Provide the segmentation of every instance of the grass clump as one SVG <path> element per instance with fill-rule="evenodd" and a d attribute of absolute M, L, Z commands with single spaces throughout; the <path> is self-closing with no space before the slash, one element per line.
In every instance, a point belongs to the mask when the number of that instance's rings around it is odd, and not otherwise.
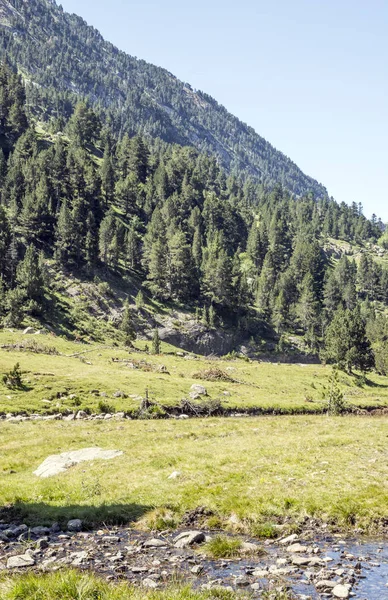
<path fill-rule="evenodd" d="M 176 529 L 180 521 L 179 517 L 173 510 L 166 508 L 158 508 L 148 512 L 136 523 L 136 527 L 144 531 L 163 531 Z"/>
<path fill-rule="evenodd" d="M 213 366 L 213 368 L 202 371 L 194 374 L 192 378 L 206 381 L 210 381 L 217 382 L 215 381 L 226 382 L 232 382 L 234 381 L 226 372 L 219 368 Z"/>
<path fill-rule="evenodd" d="M 243 543 L 240 539 L 232 538 L 225 536 L 221 535 L 217 535 L 210 540 L 204 547 L 206 554 L 216 559 L 227 558 L 231 558 L 239 556 L 243 547 Z"/>
<path fill-rule="evenodd" d="M 178 588 L 172 588 L 160 591 L 148 591 L 131 587 L 124 583 L 116 584 L 108 583 L 96 576 L 71 570 L 39 575 L 31 573 L 25 575 L 11 576 L 4 576 L 0 578 L 0 599 L 5 600 L 133 600 L 232 600 L 235 595 L 225 590 L 214 590 L 203 592 L 194 591 L 188 587 Z"/>

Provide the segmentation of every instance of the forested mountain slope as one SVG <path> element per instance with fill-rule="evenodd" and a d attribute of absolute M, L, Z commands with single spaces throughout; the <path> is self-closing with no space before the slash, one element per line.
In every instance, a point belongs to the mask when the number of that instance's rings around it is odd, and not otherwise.
<path fill-rule="evenodd" d="M 0 0 L 0 58 L 6 56 L 19 69 L 28 85 L 27 92 L 30 109 L 46 119 L 58 112 L 70 116 L 74 102 L 74 94 L 87 97 L 93 105 L 108 116 L 116 133 L 133 135 L 137 133 L 170 142 L 193 146 L 200 150 L 214 153 L 229 172 L 242 175 L 251 175 L 269 190 L 277 183 L 298 198 L 310 192 L 321 199 L 327 195 L 326 189 L 304 173 L 289 159 L 205 93 L 194 90 L 167 71 L 125 54 L 103 39 L 99 32 L 89 26 L 78 16 L 65 13 L 61 7 L 48 0 Z"/>
<path fill-rule="evenodd" d="M 381 233 L 377 223 L 366 219 L 358 205 L 348 206 L 329 199 L 294 198 L 279 186 L 265 195 L 261 186 L 250 181 L 243 183 L 225 173 L 215 158 L 192 148 L 166 144 L 162 149 L 149 146 L 141 136 L 116 138 L 108 123 L 103 124 L 94 111 L 83 103 L 78 103 L 69 121 L 61 115 L 65 131 L 53 131 L 52 125 L 31 120 L 26 116 L 24 87 L 19 76 L 6 64 L 0 66 L 0 315 L 5 327 L 19 327 L 34 318 L 72 336 L 96 334 L 97 320 L 108 321 L 112 315 L 108 305 L 115 303 L 115 320 L 109 334 L 129 344 L 139 331 L 139 321 L 146 318 L 145 302 L 160 314 L 176 307 L 205 328 L 207 335 L 226 326 L 241 339 L 254 340 L 259 348 L 269 330 L 282 352 L 291 334 L 303 338 L 305 347 L 349 367 L 370 368 L 374 363 L 370 342 L 380 343 L 385 353 L 386 309 L 388 305 L 388 275 L 383 248 L 378 263 L 371 249 Z M 333 257 L 333 239 L 346 240 L 359 248 L 356 260 L 342 252 Z M 81 282 L 89 281 L 89 294 L 79 290 Z M 118 284 L 118 295 L 109 288 L 113 277 Z M 174 326 L 183 328 L 182 320 Z"/>

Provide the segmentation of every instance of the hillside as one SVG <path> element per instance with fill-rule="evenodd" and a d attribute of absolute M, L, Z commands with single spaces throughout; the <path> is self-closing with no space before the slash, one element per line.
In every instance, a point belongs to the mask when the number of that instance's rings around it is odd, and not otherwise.
<path fill-rule="evenodd" d="M 0 58 L 6 56 L 16 65 L 29 85 L 27 89 L 30 109 L 44 119 L 57 115 L 58 105 L 63 113 L 69 114 L 75 95 L 88 98 L 93 105 L 110 117 L 117 134 L 141 134 L 151 138 L 160 138 L 167 142 L 193 146 L 200 150 L 214 153 L 228 171 L 245 176 L 250 175 L 269 189 L 279 183 L 294 196 L 300 197 L 310 192 L 320 199 L 327 196 L 326 189 L 316 181 L 306 175 L 288 158 L 246 125 L 229 113 L 211 97 L 183 82 L 167 71 L 125 54 L 103 39 L 99 32 L 89 26 L 78 16 L 65 13 L 56 3 L 43 0 L 0 0 Z"/>

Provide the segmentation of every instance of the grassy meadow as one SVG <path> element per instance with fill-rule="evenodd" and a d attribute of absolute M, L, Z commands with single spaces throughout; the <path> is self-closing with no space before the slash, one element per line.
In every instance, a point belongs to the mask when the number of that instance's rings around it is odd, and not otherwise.
<path fill-rule="evenodd" d="M 12 577 L 7 576 L 0 579 L 0 596 L 2 600 L 103 600 L 231 600 L 236 597 L 235 594 L 222 589 L 201 592 L 195 591 L 188 587 L 180 588 L 176 587 L 168 590 L 148 592 L 144 589 L 138 589 L 131 587 L 124 583 L 118 584 L 109 584 L 91 574 L 82 574 L 72 571 L 41 575 L 29 574 L 24 576 Z M 287 596 L 278 594 L 277 599 L 286 600 Z M 239 599 L 248 598 L 248 595 L 239 595 Z"/>
<path fill-rule="evenodd" d="M 313 517 L 344 529 L 359 526 L 372 530 L 388 513 L 388 468 L 387 419 L 383 417 L 298 416 L 215 419 L 131 421 L 115 422 L 109 421 L 0 423 L 0 506 L 10 507 L 10 516 L 16 513 L 24 522 L 41 524 L 81 517 L 88 525 L 135 522 L 139 526 L 155 529 L 178 526 L 183 513 L 204 505 L 213 512 L 203 526 L 231 529 L 266 537 L 276 535 L 278 525 L 288 523 L 291 529 L 306 517 Z M 48 455 L 91 446 L 121 450 L 125 453 L 114 460 L 80 464 L 64 473 L 47 479 L 39 479 L 32 473 Z M 168 478 L 174 471 L 180 474 L 174 479 Z"/>
<path fill-rule="evenodd" d="M 121 346 L 75 343 L 53 335 L 24 335 L 20 332 L 2 331 L 0 335 L 0 373 L 7 373 L 18 361 L 23 372 L 24 389 L 9 389 L 0 381 L 0 413 L 54 413 L 85 409 L 93 412 L 100 412 L 101 392 L 111 411 L 133 411 L 139 408 L 140 400 L 148 391 L 150 399 L 164 405 L 175 405 L 188 396 L 193 383 L 205 385 L 211 399 L 220 401 L 225 408 L 240 409 L 257 407 L 278 412 L 320 412 L 324 408 L 323 393 L 331 373 L 331 368 L 320 365 L 283 364 L 264 362 L 251 362 L 240 359 L 210 359 L 194 356 L 177 356 L 175 348 L 162 343 L 162 354 L 157 356 L 144 352 L 146 341 L 136 341 L 137 351 L 127 350 Z M 340 373 L 340 384 L 348 405 L 358 407 L 388 407 L 388 379 L 374 374 L 368 374 L 366 379 Z M 215 367 L 220 370 L 230 379 L 226 381 L 206 381 L 206 371 Z M 123 391 L 128 398 L 113 398 L 116 391 Z"/>

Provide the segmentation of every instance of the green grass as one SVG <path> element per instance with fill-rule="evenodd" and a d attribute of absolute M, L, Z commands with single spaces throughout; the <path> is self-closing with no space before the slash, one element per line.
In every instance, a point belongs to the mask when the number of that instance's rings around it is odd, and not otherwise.
<path fill-rule="evenodd" d="M 216 559 L 225 558 L 231 558 L 239 556 L 242 548 L 242 540 L 234 538 L 229 538 L 223 535 L 218 535 L 214 537 L 203 547 L 203 551 L 209 556 Z"/>
<path fill-rule="evenodd" d="M 203 592 L 193 591 L 190 587 L 178 588 L 178 587 L 165 590 L 148 592 L 144 589 L 138 589 L 131 587 L 124 583 L 116 584 L 109 584 L 94 575 L 70 571 L 64 571 L 46 575 L 30 573 L 26 575 L 13 577 L 7 576 L 0 578 L 0 594 L 1 600 L 144 600 L 231 600 L 237 596 L 225 590 L 215 590 Z"/>
<path fill-rule="evenodd" d="M 2 331 L 0 335 L 0 347 L 15 344 L 30 346 L 30 349 L 8 351 L 0 348 L 0 374 L 9 371 L 18 361 L 24 371 L 25 390 L 10 390 L 0 382 L 0 412 L 52 413 L 76 410 L 80 408 L 98 412 L 101 399 L 93 390 L 103 392 L 108 396 L 102 400 L 116 411 L 132 411 L 138 409 L 140 402 L 137 397 L 144 397 L 147 389 L 151 399 L 166 405 L 175 405 L 188 395 L 192 384 L 203 383 L 212 399 L 220 399 L 224 408 L 237 409 L 260 407 L 265 411 L 274 410 L 278 412 L 318 412 L 323 410 L 322 390 L 327 384 L 332 368 L 319 365 L 297 365 L 270 363 L 250 363 L 239 359 L 211 361 L 200 357 L 190 360 L 175 356 L 175 349 L 162 343 L 163 355 L 153 356 L 143 352 L 130 352 L 122 347 L 77 343 L 52 335 L 24 336 L 19 332 Z M 340 373 L 340 385 L 349 406 L 363 407 L 367 406 L 388 407 L 388 379 L 374 374 L 368 374 L 366 383 L 359 378 Z M 193 376 L 215 366 L 223 370 L 232 378 L 241 383 L 200 381 Z M 125 391 L 129 398 L 113 398 L 113 394 L 119 390 Z M 131 368 L 130 362 L 145 363 L 138 369 Z M 146 342 L 140 341 L 135 344 L 139 350 L 144 349 Z M 47 353 L 43 354 L 34 353 L 32 346 Z M 160 372 L 160 367 L 165 367 L 169 374 Z M 126 362 L 112 362 L 113 357 Z M 70 355 L 85 352 L 77 357 Z M 75 394 L 76 399 L 68 399 Z"/>
<path fill-rule="evenodd" d="M 292 527 L 311 516 L 344 529 L 360 526 L 373 530 L 388 514 L 387 418 L 295 416 L 240 419 L 213 419 L 107 422 L 52 422 L 0 423 L 0 506 L 11 506 L 8 518 L 16 515 L 28 524 L 63 523 L 70 518 L 83 518 L 87 525 L 135 522 L 141 519 L 143 523 L 178 523 L 184 512 L 202 505 L 214 511 L 209 523 L 217 521 L 223 528 L 267 536 L 280 523 L 286 522 Z M 38 479 L 32 473 L 48 455 L 91 446 L 122 450 L 124 455 L 111 461 L 96 461 L 87 465 L 81 464 L 60 475 L 47 479 Z M 180 478 L 168 479 L 172 471 L 180 471 Z"/>

